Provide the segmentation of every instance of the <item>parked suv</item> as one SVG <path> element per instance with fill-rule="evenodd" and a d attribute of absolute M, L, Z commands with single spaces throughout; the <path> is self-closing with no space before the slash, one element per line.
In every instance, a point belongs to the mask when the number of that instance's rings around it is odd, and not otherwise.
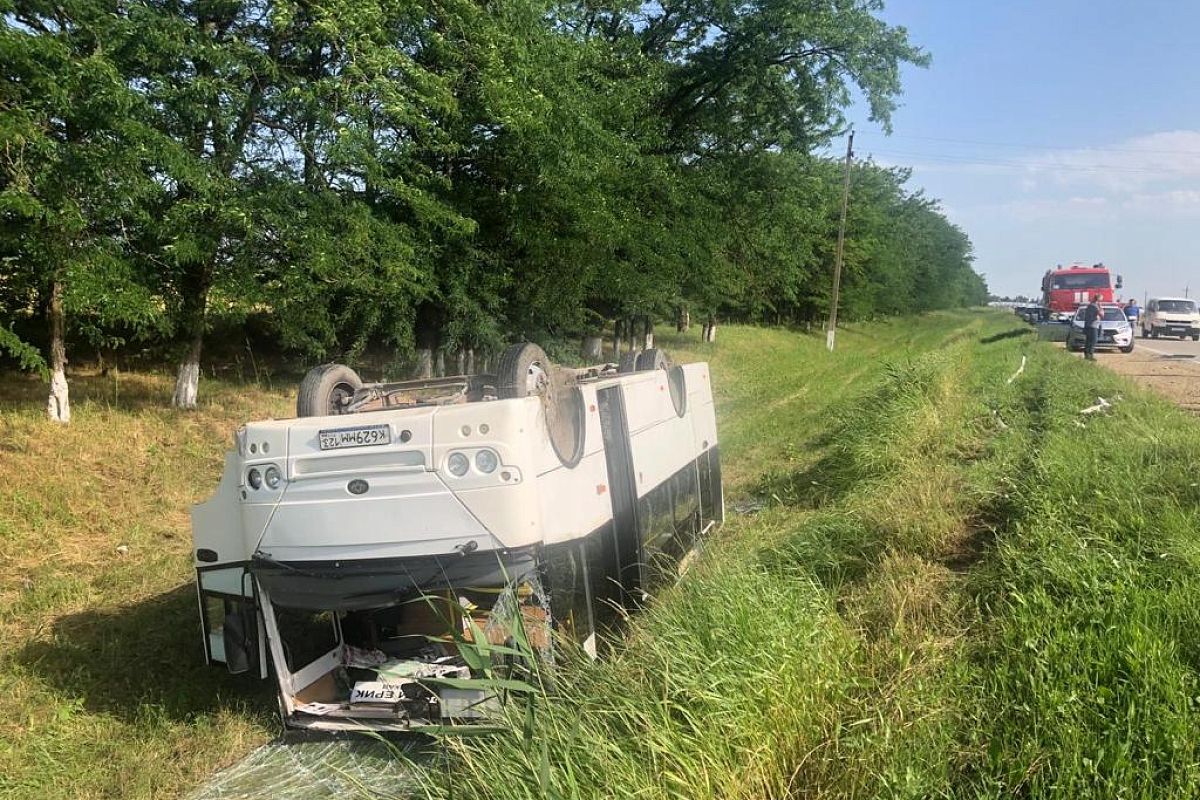
<path fill-rule="evenodd" d="M 1161 335 L 1178 336 L 1181 340 L 1190 335 L 1194 341 L 1200 341 L 1200 314 L 1195 300 L 1187 298 L 1158 298 L 1149 300 L 1143 312 L 1141 320 L 1142 338 L 1157 338 Z"/>
<path fill-rule="evenodd" d="M 1116 347 L 1125 353 L 1133 352 L 1134 344 L 1134 332 L 1121 306 L 1114 304 L 1102 303 L 1101 329 L 1096 344 L 1097 348 Z M 1069 351 L 1076 352 L 1085 350 L 1086 336 L 1084 319 L 1087 306 L 1080 306 L 1073 317 L 1066 342 L 1066 346 Z"/>

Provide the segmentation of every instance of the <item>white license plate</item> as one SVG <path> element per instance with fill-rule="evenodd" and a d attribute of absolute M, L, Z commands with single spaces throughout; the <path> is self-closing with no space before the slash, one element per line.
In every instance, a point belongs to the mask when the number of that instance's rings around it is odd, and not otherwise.
<path fill-rule="evenodd" d="M 386 445 L 391 443 L 391 430 L 389 424 L 332 429 L 319 431 L 319 446 L 320 450 Z"/>

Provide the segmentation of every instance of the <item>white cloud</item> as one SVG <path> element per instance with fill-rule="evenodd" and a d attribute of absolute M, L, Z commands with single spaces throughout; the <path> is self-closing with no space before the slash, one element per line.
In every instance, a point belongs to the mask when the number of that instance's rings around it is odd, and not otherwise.
<path fill-rule="evenodd" d="M 1016 199 L 1002 202 L 973 206 L 972 215 L 979 217 L 1006 218 L 1020 223 L 1041 222 L 1054 219 L 1076 221 L 1106 221 L 1119 219 L 1122 203 L 1114 203 L 1109 197 L 1101 195 L 1057 197 L 1046 196 Z"/>
<path fill-rule="evenodd" d="M 1115 193 L 1134 191 L 1148 186 L 1170 184 L 1200 178 L 1200 131 L 1178 130 L 1138 136 L 1106 146 L 1050 151 L 1023 159 L 1032 174 L 1050 178 L 1056 186 L 1093 186 Z"/>
<path fill-rule="evenodd" d="M 1200 191 L 1193 189 L 1177 189 L 1155 193 L 1135 193 L 1128 196 L 1123 202 L 1123 207 L 1133 212 L 1157 214 L 1188 218 L 1200 216 Z"/>

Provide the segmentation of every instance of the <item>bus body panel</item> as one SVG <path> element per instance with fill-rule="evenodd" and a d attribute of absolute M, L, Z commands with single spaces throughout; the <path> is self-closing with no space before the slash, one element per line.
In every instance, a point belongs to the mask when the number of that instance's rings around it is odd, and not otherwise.
<path fill-rule="evenodd" d="M 225 454 L 223 471 L 216 491 L 211 498 L 192 507 L 190 517 L 198 549 L 203 549 L 212 554 L 211 560 L 207 557 L 202 561 L 196 556 L 198 565 L 241 563 L 247 558 L 247 547 L 243 531 L 243 519 L 239 502 L 241 461 L 236 451 L 229 451 Z"/>
<path fill-rule="evenodd" d="M 582 457 L 578 464 L 569 468 L 561 465 L 537 477 L 540 512 L 545 533 L 544 544 L 548 545 L 585 537 L 612 519 L 612 511 L 608 473 L 603 448 Z"/>
<path fill-rule="evenodd" d="M 352 479 L 366 481 L 369 490 L 359 497 L 349 492 L 346 478 L 326 478 L 289 483 L 276 507 L 258 547 L 278 561 L 321 561 L 362 558 L 390 558 L 450 552 L 468 542 L 477 541 L 476 547 L 490 548 L 491 535 L 437 475 L 423 471 L 407 474 L 362 470 Z"/>

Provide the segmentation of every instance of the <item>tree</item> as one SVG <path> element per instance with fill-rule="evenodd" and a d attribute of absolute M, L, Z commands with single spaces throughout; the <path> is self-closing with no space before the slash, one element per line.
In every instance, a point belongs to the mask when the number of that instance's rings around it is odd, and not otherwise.
<path fill-rule="evenodd" d="M 64 423 L 70 420 L 66 341 L 70 319 L 86 320 L 85 333 L 102 338 L 104 327 L 121 323 L 136 330 L 150 328 L 160 321 L 157 303 L 127 250 L 129 228 L 138 223 L 143 201 L 159 189 L 151 175 L 151 156 L 162 144 L 161 138 L 143 123 L 141 99 L 128 85 L 112 60 L 107 45 L 119 45 L 128 31 L 105 4 L 76 1 L 49 6 L 35 2 L 13 2 L 0 27 L 0 60 L 7 65 L 0 89 L 0 153 L 0 213 L 6 261 L 10 266 L 0 287 L 1 303 L 9 309 L 39 307 L 47 318 L 49 359 L 44 360 L 7 330 L 0 342 L 27 367 L 41 367 L 48 361 L 50 388 L 47 409 L 50 418 Z"/>

